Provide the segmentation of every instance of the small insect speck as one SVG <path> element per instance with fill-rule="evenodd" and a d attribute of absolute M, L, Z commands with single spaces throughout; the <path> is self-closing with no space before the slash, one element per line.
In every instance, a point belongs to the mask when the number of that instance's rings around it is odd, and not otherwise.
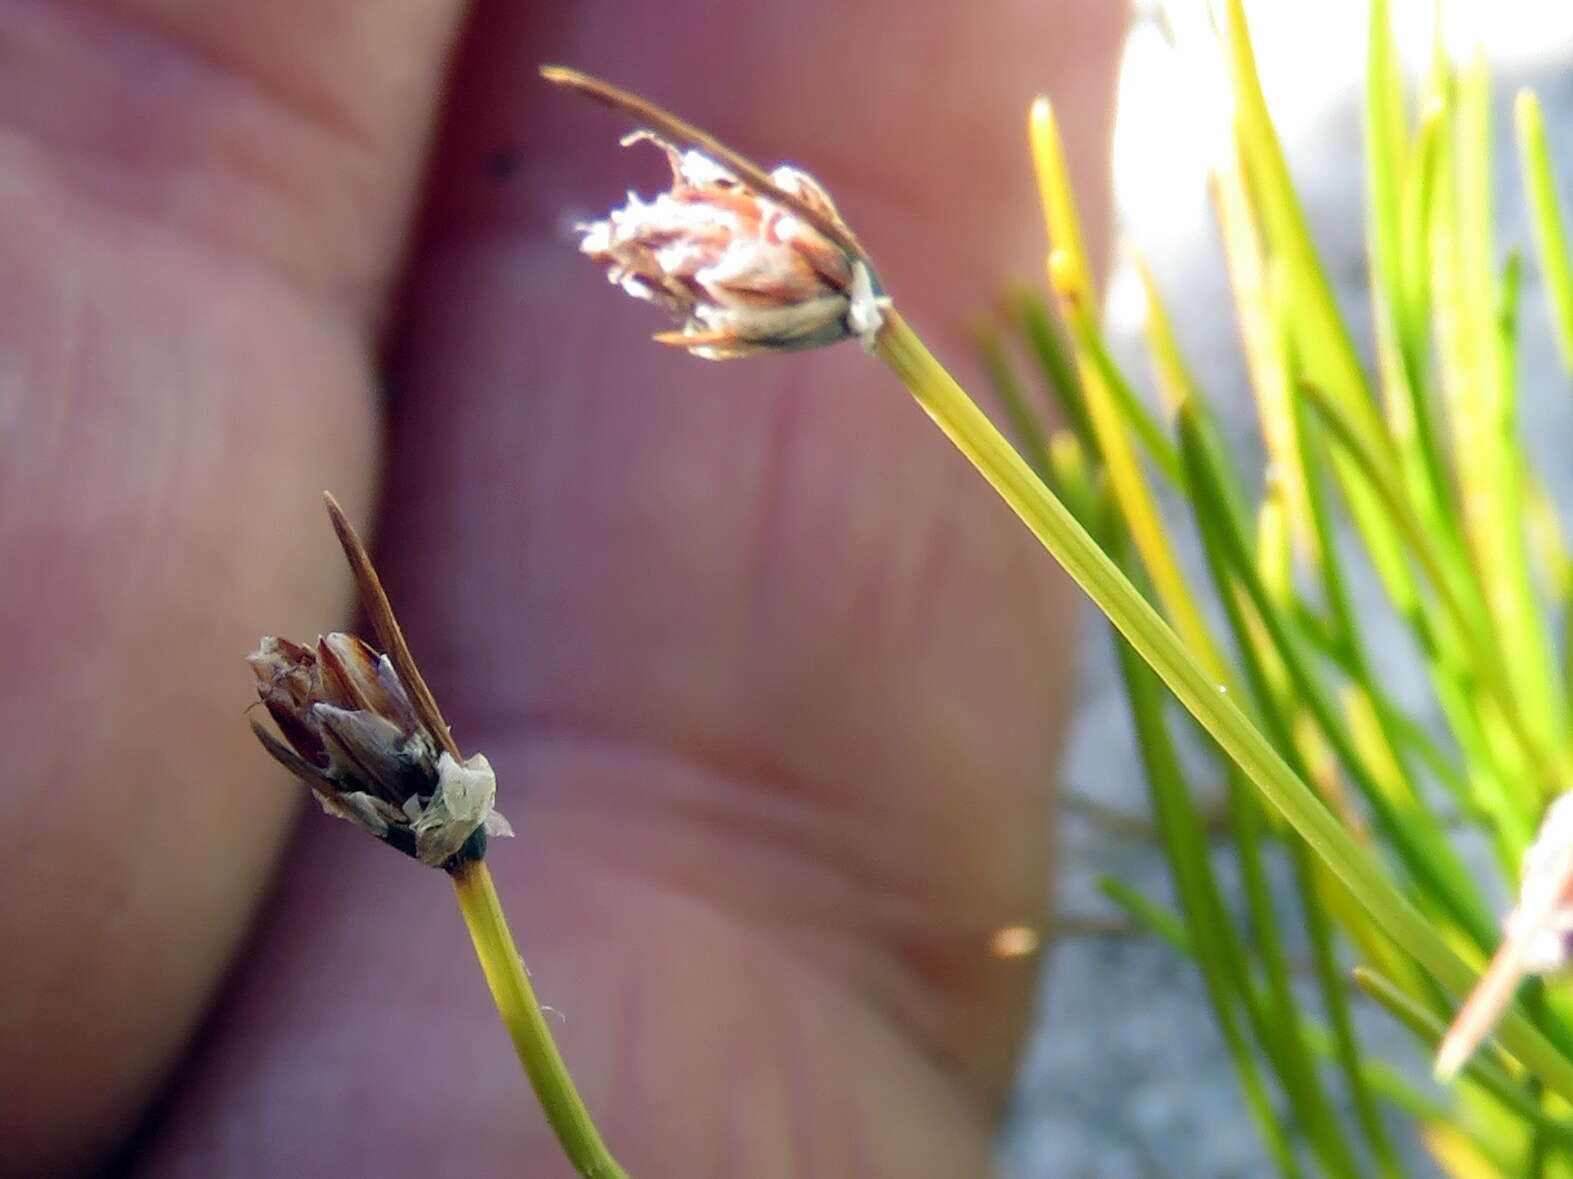
<path fill-rule="evenodd" d="M 522 162 L 520 154 L 512 148 L 503 148 L 495 151 L 486 159 L 485 168 L 490 179 L 499 183 L 507 181 L 517 174 Z"/>

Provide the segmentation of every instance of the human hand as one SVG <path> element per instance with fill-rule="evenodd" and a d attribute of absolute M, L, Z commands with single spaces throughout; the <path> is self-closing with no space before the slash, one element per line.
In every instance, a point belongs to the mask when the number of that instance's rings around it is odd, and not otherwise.
<path fill-rule="evenodd" d="M 126 1140 L 162 1083 L 169 1096 L 121 1158 L 137 1175 L 568 1174 L 517 1069 L 443 882 L 338 823 L 308 822 L 267 890 L 298 796 L 246 732 L 247 653 L 262 630 L 306 638 L 339 622 L 349 586 L 319 504 L 325 486 L 367 521 L 380 468 L 379 562 L 412 643 L 464 749 L 489 755 L 518 838 L 489 856 L 541 998 L 564 1015 L 559 1041 L 611 1146 L 633 1175 L 979 1175 L 1031 996 L 1032 966 L 986 953 L 993 930 L 1041 921 L 1071 598 L 1046 557 L 894 384 L 853 347 L 714 365 L 648 343 L 660 316 L 617 297 L 561 236 L 563 210 L 587 214 L 662 183 L 660 159 L 617 153 L 615 120 L 537 82 L 536 62 L 566 60 L 648 93 L 768 164 L 785 158 L 815 172 L 868 245 L 899 305 L 940 343 L 1006 272 L 1031 273 L 1042 250 L 1021 130 L 1028 98 L 1046 85 L 1059 103 L 1090 212 L 1099 213 L 1120 11 L 1103 0 L 913 7 L 865 5 L 480 5 L 453 60 L 464 7 L 450 0 L 187 5 L 165 0 L 11 1 L 0 27 L 0 152 L 0 547 L 12 572 L 0 589 L 9 676 L 0 721 L 10 755 L 2 931 L 10 950 L 0 1016 L 0 1173 L 34 1174 L 86 1167 Z M 181 1055 L 227 970 L 231 981 L 187 1054 Z"/>

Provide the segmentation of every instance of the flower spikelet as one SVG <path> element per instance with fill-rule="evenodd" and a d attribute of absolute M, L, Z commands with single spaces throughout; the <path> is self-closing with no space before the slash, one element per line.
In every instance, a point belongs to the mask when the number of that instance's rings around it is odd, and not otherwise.
<path fill-rule="evenodd" d="M 651 142 L 666 152 L 672 171 L 671 188 L 647 201 L 630 191 L 627 203 L 601 220 L 581 225 L 581 251 L 607 268 L 609 279 L 630 295 L 662 306 L 682 327 L 655 337 L 709 359 L 724 359 L 756 353 L 814 347 L 854 336 L 871 349 L 889 301 L 878 289 L 866 259 L 822 231 L 814 222 L 839 227 L 841 220 L 825 191 L 806 173 L 784 165 L 769 173 L 769 179 L 798 209 L 756 191 L 716 160 L 699 149 L 681 150 L 652 131 L 637 131 L 622 143 Z"/>
<path fill-rule="evenodd" d="M 467 848 L 478 856 L 477 842 L 487 835 L 512 835 L 511 827 L 493 808 L 496 780 L 485 757 L 478 754 L 460 763 L 422 723 L 391 661 L 354 636 L 335 631 L 309 647 L 268 635 L 247 659 L 255 674 L 259 699 L 274 720 L 282 739 L 254 721 L 253 727 L 267 751 L 308 785 L 326 813 L 358 824 L 383 841 L 433 867 L 443 867 Z"/>

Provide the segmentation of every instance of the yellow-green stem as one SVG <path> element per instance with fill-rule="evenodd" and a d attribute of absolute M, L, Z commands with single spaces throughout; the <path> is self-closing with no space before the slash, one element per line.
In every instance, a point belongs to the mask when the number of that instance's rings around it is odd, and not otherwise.
<path fill-rule="evenodd" d="M 876 351 L 938 425 L 1123 634 L 1183 704 L 1368 910 L 1381 928 L 1445 986 L 1459 993 L 1472 985 L 1476 975 L 1390 881 L 1374 856 L 1352 838 L 1198 663 L 1179 638 L 1019 456 L 979 408 L 896 312 L 889 312 Z M 1501 1043 L 1552 1089 L 1573 1101 L 1573 1066 L 1516 1011 L 1502 1020 Z"/>
<path fill-rule="evenodd" d="M 509 930 L 488 868 L 482 860 L 466 862 L 451 873 L 456 895 L 479 959 L 498 1008 L 538 1100 L 569 1161 L 585 1179 L 629 1179 L 605 1146 L 576 1088 L 551 1035 Z"/>

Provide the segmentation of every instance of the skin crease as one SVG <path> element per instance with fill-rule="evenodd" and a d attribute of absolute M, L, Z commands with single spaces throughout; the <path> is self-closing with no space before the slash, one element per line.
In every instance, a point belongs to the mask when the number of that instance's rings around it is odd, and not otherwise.
<path fill-rule="evenodd" d="M 539 993 L 561 1015 L 560 1042 L 613 1148 L 634 1176 L 979 1176 L 1023 1030 L 1036 965 L 987 955 L 992 930 L 1041 918 L 1073 599 L 1051 562 L 889 377 L 854 346 L 714 365 L 648 343 L 662 317 L 615 294 L 563 236 L 564 211 L 585 217 L 663 180 L 658 153 L 616 149 L 623 122 L 533 78 L 538 61 L 565 60 L 649 93 L 769 164 L 788 158 L 818 175 L 873 252 L 887 287 L 944 356 L 966 356 L 959 325 L 1007 274 L 1034 274 L 1042 249 L 1021 127 L 1033 92 L 1056 97 L 1097 247 L 1105 243 L 1107 139 L 1123 9 L 1104 0 L 1010 0 L 891 13 L 882 5 L 519 4 L 322 0 L 196 6 L 176 0 L 0 1 L 0 548 L 13 572 L 0 586 L 6 791 L 0 942 L 10 947 L 0 1001 L 0 1175 L 86 1172 L 114 1152 L 116 1171 L 149 1176 L 567 1174 L 502 1034 L 444 880 L 316 815 L 287 837 L 299 798 L 246 731 L 247 652 L 263 630 L 306 639 L 347 619 L 347 583 L 317 497 L 326 486 L 377 533 L 389 591 L 463 748 L 487 752 L 518 836 L 489 857 Z"/>

